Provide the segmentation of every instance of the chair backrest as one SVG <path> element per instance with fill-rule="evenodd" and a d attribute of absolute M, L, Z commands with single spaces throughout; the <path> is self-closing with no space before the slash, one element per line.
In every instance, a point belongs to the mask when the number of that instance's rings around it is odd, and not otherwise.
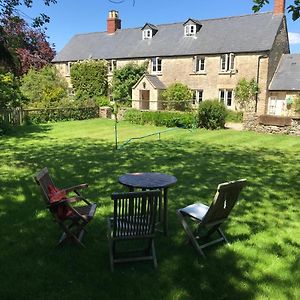
<path fill-rule="evenodd" d="M 49 190 L 49 186 L 54 186 L 54 184 L 50 176 L 48 169 L 45 167 L 37 173 L 35 177 L 34 177 L 37 184 L 40 186 L 43 197 L 46 203 L 46 205 L 50 205 Z"/>
<path fill-rule="evenodd" d="M 203 219 L 202 222 L 203 225 L 211 225 L 220 223 L 224 221 L 228 216 L 238 199 L 240 193 L 246 183 L 246 179 L 240 179 L 240 180 L 223 183 L 218 185 L 216 194 L 213 201 Z"/>
<path fill-rule="evenodd" d="M 119 193 L 114 193 L 111 197 L 114 202 L 113 231 L 113 237 L 133 237 L 145 237 L 154 235 L 157 208 L 157 204 L 161 196 L 161 191 L 157 190 L 150 191 L 133 192 Z"/>

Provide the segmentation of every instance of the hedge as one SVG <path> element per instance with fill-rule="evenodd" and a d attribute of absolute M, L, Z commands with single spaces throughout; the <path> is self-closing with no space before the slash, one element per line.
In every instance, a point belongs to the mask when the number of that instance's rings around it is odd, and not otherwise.
<path fill-rule="evenodd" d="M 25 110 L 25 119 L 26 123 L 31 124 L 35 124 L 51 122 L 65 121 L 74 120 L 81 120 L 95 118 L 99 117 L 99 109 L 98 105 L 93 107 L 88 107 L 74 108 L 70 107 L 66 108 L 39 109 Z"/>
<path fill-rule="evenodd" d="M 140 111 L 135 109 L 131 109 L 126 111 L 124 118 L 125 120 L 130 122 L 136 124 L 142 125 L 147 124 L 158 126 L 174 127 L 193 128 L 195 127 L 197 122 L 195 113 L 188 112 L 182 113 L 184 112 L 157 111 Z"/>

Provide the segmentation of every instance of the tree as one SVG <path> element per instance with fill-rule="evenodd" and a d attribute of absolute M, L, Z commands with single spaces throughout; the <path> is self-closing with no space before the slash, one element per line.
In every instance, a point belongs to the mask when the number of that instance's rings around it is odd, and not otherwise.
<path fill-rule="evenodd" d="M 4 109 L 8 109 L 20 106 L 23 100 L 23 98 L 19 88 L 19 83 L 17 78 L 13 74 L 9 72 L 5 73 L 0 71 L 0 110 Z"/>
<path fill-rule="evenodd" d="M 2 44 L 12 59 L 12 63 L 14 63 L 13 69 L 17 75 L 21 75 L 26 73 L 31 68 L 41 69 L 42 67 L 51 62 L 54 57 L 55 52 L 46 39 L 46 35 L 42 30 L 29 27 L 24 20 L 18 17 L 11 17 L 1 20 L 3 36 L 3 42 Z"/>
<path fill-rule="evenodd" d="M 33 0 L 0 0 L 0 18 L 6 17 L 10 17 L 18 15 L 20 13 L 20 9 L 19 8 L 23 5 L 30 8 L 33 4 Z M 33 19 L 33 27 L 40 27 L 49 22 L 49 20 L 50 20 L 48 16 L 42 13 L 40 15 L 34 18 Z M 44 4 L 48 6 L 52 3 L 52 4 L 56 4 L 58 0 L 44 0 Z"/>
<path fill-rule="evenodd" d="M 247 111 L 253 111 L 255 108 L 255 98 L 258 93 L 259 93 L 259 88 L 257 83 L 254 78 L 250 80 L 249 81 L 244 78 L 240 80 L 239 81 L 235 89 L 235 98 L 240 106 L 240 108 L 241 108 Z"/>
<path fill-rule="evenodd" d="M 123 67 L 115 70 L 113 74 L 112 85 L 112 92 L 114 99 L 125 99 L 129 100 L 132 99 L 132 88 L 146 71 L 147 70 L 148 62 L 143 63 L 145 64 L 139 65 L 135 63 L 129 63 L 127 64 Z"/>
<path fill-rule="evenodd" d="M 24 19 L 20 17 L 20 6 L 32 7 L 33 0 L 0 0 L 0 65 L 1 69 L 8 70 L 18 75 L 23 74 L 32 66 L 40 68 L 52 60 L 55 54 L 53 49 L 47 41 L 47 38 L 44 32 L 41 28 L 45 23 L 49 22 L 49 17 L 44 14 L 41 14 L 37 17 L 32 19 L 32 23 L 30 27 Z M 50 5 L 50 3 L 56 3 L 56 0 L 44 0 L 45 5 Z"/>
<path fill-rule="evenodd" d="M 169 110 L 171 110 L 186 111 L 191 109 L 191 100 L 193 95 L 191 90 L 185 85 L 181 83 L 174 83 L 169 86 L 162 94 L 163 99 L 166 103 L 165 107 Z"/>
<path fill-rule="evenodd" d="M 84 60 L 86 61 L 77 62 L 71 65 L 71 81 L 75 91 L 76 98 L 81 100 L 94 99 L 96 97 L 107 96 L 108 88 L 107 64 L 104 60 L 99 61 L 93 60 Z"/>
<path fill-rule="evenodd" d="M 288 6 L 287 8 L 289 13 L 292 13 L 292 18 L 294 21 L 298 19 L 299 19 L 300 15 L 300 0 L 294 0 L 294 2 L 293 4 Z M 264 5 L 269 4 L 269 0 L 253 0 L 254 5 L 253 5 L 252 9 L 254 12 L 258 12 Z"/>
<path fill-rule="evenodd" d="M 58 71 L 54 66 L 48 65 L 40 70 L 30 69 L 27 74 L 24 75 L 21 80 L 21 91 L 25 97 L 29 100 L 28 107 L 44 108 L 51 107 L 56 107 L 60 105 L 60 101 L 67 96 L 67 83 L 64 78 L 60 75 Z"/>

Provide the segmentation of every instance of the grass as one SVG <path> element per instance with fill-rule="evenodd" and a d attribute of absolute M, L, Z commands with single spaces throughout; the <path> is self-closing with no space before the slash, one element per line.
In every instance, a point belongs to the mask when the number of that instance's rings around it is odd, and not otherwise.
<path fill-rule="evenodd" d="M 192 132 L 181 129 L 163 134 L 160 142 L 154 137 L 130 143 L 121 151 L 114 151 L 113 123 L 108 120 L 88 120 L 24 127 L 8 137 L 1 137 L 0 150 L 0 233 L 1 299 L 183 299 L 300 299 L 300 201 L 300 154 L 300 137 L 277 136 L 227 130 L 215 131 L 196 130 Z M 151 263 L 141 263 L 118 265 L 113 275 L 109 270 L 108 249 L 106 237 L 106 218 L 112 213 L 111 192 L 125 190 L 117 182 L 120 174 L 138 171 L 153 171 L 170 173 L 177 177 L 178 183 L 169 190 L 169 222 L 170 238 L 157 233 L 156 242 L 158 269 L 154 270 Z M 219 245 L 206 251 L 208 258 L 197 260 L 194 249 L 184 242 L 185 236 L 175 212 L 178 208 L 200 200 L 209 204 L 218 183 L 239 178 L 248 178 L 248 184 L 224 229 L 232 245 Z M 87 249 L 82 250 L 68 244 L 61 248 L 54 247 L 59 235 L 59 229 L 45 209 L 40 193 L 33 180 L 34 174 L 44 166 L 48 167 L 58 185 L 66 186 L 86 182 L 90 184 L 86 194 L 88 198 L 98 203 L 99 207 L 84 240 Z M 124 142 L 128 138 L 154 132 L 160 129 L 150 126 L 141 126 L 119 123 L 120 140 Z"/>

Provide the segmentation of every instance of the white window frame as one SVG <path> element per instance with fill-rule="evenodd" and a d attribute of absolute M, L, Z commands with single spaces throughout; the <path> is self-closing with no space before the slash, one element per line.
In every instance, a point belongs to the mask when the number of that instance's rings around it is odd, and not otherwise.
<path fill-rule="evenodd" d="M 143 40 L 147 39 L 151 39 L 152 37 L 152 30 L 150 29 L 147 29 L 143 30 Z"/>
<path fill-rule="evenodd" d="M 117 61 L 115 60 L 109 60 L 108 63 L 108 73 L 111 74 L 117 69 Z"/>
<path fill-rule="evenodd" d="M 196 90 L 192 90 L 193 94 L 192 105 L 196 107 L 200 104 L 199 103 L 203 101 L 203 91 L 202 89 L 198 89 Z"/>
<path fill-rule="evenodd" d="M 234 107 L 234 93 L 233 89 L 219 89 L 219 101 L 223 103 L 224 103 L 225 107 L 230 108 L 228 109 L 233 109 Z M 230 100 L 230 105 L 229 103 Z M 223 97 L 222 95 L 223 93 Z"/>
<path fill-rule="evenodd" d="M 156 57 L 151 59 L 151 68 L 152 74 L 161 74 L 162 72 L 162 59 L 160 57 Z"/>
<path fill-rule="evenodd" d="M 205 57 L 201 56 L 200 57 L 196 56 L 195 63 L 196 63 L 195 68 L 196 73 L 204 73 L 205 71 Z"/>
<path fill-rule="evenodd" d="M 67 66 L 66 72 L 66 76 L 69 77 L 70 77 L 70 73 L 72 62 L 68 62 L 66 68 Z"/>
<path fill-rule="evenodd" d="M 197 29 L 195 24 L 187 24 L 189 25 L 185 25 L 184 32 L 185 32 L 185 36 L 195 36 L 196 34 Z"/>
<path fill-rule="evenodd" d="M 222 54 L 220 58 L 220 69 L 222 73 L 235 72 L 235 57 L 234 53 L 231 53 L 227 54 Z"/>

